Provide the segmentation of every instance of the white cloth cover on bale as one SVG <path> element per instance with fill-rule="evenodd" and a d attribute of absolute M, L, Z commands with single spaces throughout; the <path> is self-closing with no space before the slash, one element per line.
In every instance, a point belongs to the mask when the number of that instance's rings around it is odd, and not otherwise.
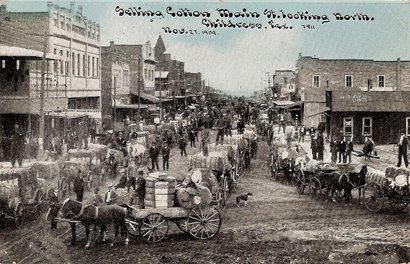
<path fill-rule="evenodd" d="M 373 170 L 369 170 L 366 175 L 366 182 L 367 184 L 371 183 L 375 183 L 379 185 L 380 186 L 384 186 L 386 183 L 386 179 L 387 179 L 384 172 L 383 171 Z"/>
<path fill-rule="evenodd" d="M 189 171 L 183 183 L 183 185 L 187 185 L 188 183 L 192 181 L 196 184 L 206 187 L 212 192 L 210 193 L 216 193 L 219 186 L 218 181 L 216 177 L 212 172 L 210 169 L 204 168 L 198 168 L 200 169 L 196 169 Z"/>
<path fill-rule="evenodd" d="M 319 164 L 320 162 L 316 160 L 310 160 L 306 165 L 305 170 L 306 172 L 310 172 L 313 173 L 318 171 L 319 169 Z"/>
<path fill-rule="evenodd" d="M 199 168 L 206 168 L 222 172 L 224 170 L 225 166 L 225 160 L 222 156 L 218 156 L 216 155 L 212 156 L 210 151 L 209 156 L 203 156 L 203 154 L 202 153 L 198 153 L 189 157 L 189 167 L 190 169 Z"/>
<path fill-rule="evenodd" d="M 210 204 L 212 199 L 212 195 L 210 190 L 206 187 L 195 184 L 194 185 L 193 187 L 182 187 L 177 189 L 176 194 L 177 200 L 179 205 L 184 208 L 189 209 L 191 209 L 196 207 L 201 204 Z"/>
<path fill-rule="evenodd" d="M 146 208 L 168 208 L 174 206 L 176 187 L 176 178 L 169 176 L 165 173 L 161 172 L 153 172 L 155 173 L 150 173 L 148 177 L 146 177 L 146 185 L 145 189 L 146 193 L 144 199 L 144 204 Z"/>

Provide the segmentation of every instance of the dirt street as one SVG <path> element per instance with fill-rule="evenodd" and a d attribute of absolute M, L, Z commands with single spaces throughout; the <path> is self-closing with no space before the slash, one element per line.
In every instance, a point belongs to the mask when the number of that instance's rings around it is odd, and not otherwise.
<path fill-rule="evenodd" d="M 387 210 L 379 214 L 368 213 L 365 208 L 357 204 L 350 206 L 323 201 L 314 200 L 310 196 L 297 194 L 294 186 L 283 185 L 268 178 L 267 155 L 267 145 L 261 142 L 259 150 L 259 158 L 251 162 L 252 171 L 241 176 L 239 188 L 231 198 L 223 213 L 223 222 L 221 231 L 215 239 L 204 241 L 197 241 L 184 234 L 174 226 L 170 229 L 169 237 L 159 244 L 145 244 L 138 240 L 132 240 L 129 246 L 118 245 L 111 249 L 109 243 L 97 245 L 90 249 L 84 249 L 85 242 L 81 233 L 78 245 L 68 246 L 70 236 L 67 225 L 61 224 L 56 232 L 51 232 L 44 218 L 33 222 L 18 230 L 4 230 L 0 235 L 0 263 L 85 263 L 301 263 L 397 263 L 410 262 L 410 247 L 409 216 L 408 211 L 397 213 Z M 170 162 L 170 174 L 179 178 L 187 172 L 187 159 L 177 154 L 177 149 L 173 149 L 173 155 Z M 234 204 L 235 195 L 249 192 L 255 194 L 250 199 L 248 206 L 237 208 Z M 188 155 L 199 151 L 188 147 Z"/>

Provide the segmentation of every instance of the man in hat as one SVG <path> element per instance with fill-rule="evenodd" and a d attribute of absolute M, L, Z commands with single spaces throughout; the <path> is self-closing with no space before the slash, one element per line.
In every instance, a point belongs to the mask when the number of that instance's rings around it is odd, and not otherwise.
<path fill-rule="evenodd" d="M 19 167 L 22 167 L 23 158 L 24 154 L 26 140 L 24 135 L 18 124 L 15 124 L 13 134 L 12 132 L 11 139 L 11 163 L 13 168 L 14 168 L 16 160 L 18 161 Z"/>
<path fill-rule="evenodd" d="M 74 187 L 74 191 L 76 195 L 77 199 L 77 201 L 82 202 L 84 193 L 84 182 L 82 173 L 81 169 L 78 169 L 78 171 L 73 183 Z"/>
<path fill-rule="evenodd" d="M 130 164 L 127 169 L 127 192 L 129 192 L 131 187 L 132 187 L 134 191 L 136 188 L 136 179 L 138 171 L 136 158 L 130 160 Z"/>
<path fill-rule="evenodd" d="M 408 167 L 407 151 L 408 145 L 408 140 L 403 130 L 401 133 L 398 145 L 398 160 L 397 167 L 401 167 L 401 160 L 403 156 L 403 158 L 406 168 Z"/>
<path fill-rule="evenodd" d="M 105 199 L 104 200 L 107 206 L 108 205 L 114 204 L 118 197 L 118 196 L 113 189 L 113 184 L 111 183 L 107 185 L 108 189 L 105 195 Z"/>
<path fill-rule="evenodd" d="M 145 182 L 144 173 L 142 169 L 138 169 L 138 174 L 136 182 L 137 189 L 136 187 L 134 194 L 131 198 L 130 203 L 131 205 L 135 204 L 137 208 L 142 209 L 144 208 L 145 188 Z"/>
<path fill-rule="evenodd" d="M 110 170 L 110 175 L 112 180 L 115 180 L 117 176 L 118 163 L 115 159 L 114 153 L 110 152 L 109 158 L 107 163 Z"/>
<path fill-rule="evenodd" d="M 153 142 L 151 145 L 150 149 L 149 147 L 149 155 L 151 160 L 152 166 L 152 170 L 155 170 L 155 167 L 158 171 L 159 169 L 158 162 L 159 150 L 157 146 L 156 147 L 156 142 Z"/>
<path fill-rule="evenodd" d="M 167 143 L 164 143 L 161 150 L 162 157 L 163 163 L 163 170 L 169 170 L 169 163 L 170 149 Z"/>

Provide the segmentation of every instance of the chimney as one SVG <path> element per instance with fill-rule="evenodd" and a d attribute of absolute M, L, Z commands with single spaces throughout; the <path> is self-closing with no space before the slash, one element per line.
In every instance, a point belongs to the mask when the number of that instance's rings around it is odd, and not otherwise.
<path fill-rule="evenodd" d="M 396 90 L 401 90 L 401 67 L 400 58 L 397 58 L 396 67 L 396 86 L 397 86 Z"/>

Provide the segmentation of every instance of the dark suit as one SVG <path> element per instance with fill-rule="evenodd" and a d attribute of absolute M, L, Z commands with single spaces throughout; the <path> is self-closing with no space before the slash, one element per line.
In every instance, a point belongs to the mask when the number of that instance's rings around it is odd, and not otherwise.
<path fill-rule="evenodd" d="M 345 159 L 346 159 L 345 155 L 346 149 L 346 143 L 343 139 L 342 141 L 340 141 L 338 146 L 339 158 L 339 163 L 345 163 Z"/>
<path fill-rule="evenodd" d="M 400 167 L 401 165 L 401 158 L 403 157 L 404 162 L 406 167 L 408 166 L 407 152 L 408 144 L 408 140 L 406 136 L 404 135 L 403 135 L 399 143 L 398 154 L 398 162 L 397 167 Z"/>

